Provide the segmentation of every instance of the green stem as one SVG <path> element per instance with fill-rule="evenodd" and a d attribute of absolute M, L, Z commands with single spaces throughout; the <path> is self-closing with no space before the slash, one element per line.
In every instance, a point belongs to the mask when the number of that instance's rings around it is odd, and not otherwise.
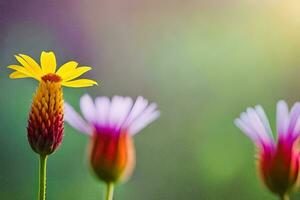
<path fill-rule="evenodd" d="M 46 198 L 46 170 L 47 160 L 47 156 L 45 155 L 40 155 L 39 170 L 39 200 L 45 200 Z"/>
<path fill-rule="evenodd" d="M 104 199 L 109 200 L 113 200 L 114 185 L 113 183 L 107 183 L 106 196 L 106 198 Z"/>
<path fill-rule="evenodd" d="M 280 200 L 289 200 L 290 199 L 288 195 L 286 193 L 284 196 L 283 194 L 280 198 Z"/>

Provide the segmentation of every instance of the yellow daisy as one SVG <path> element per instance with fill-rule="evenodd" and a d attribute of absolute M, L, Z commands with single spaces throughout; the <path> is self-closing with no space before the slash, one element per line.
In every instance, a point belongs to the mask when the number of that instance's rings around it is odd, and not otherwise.
<path fill-rule="evenodd" d="M 20 65 L 10 65 L 7 67 L 16 71 L 11 73 L 9 77 L 13 79 L 22 78 L 26 78 L 30 77 L 35 79 L 41 81 L 43 77 L 50 77 L 55 78 L 61 82 L 61 85 L 69 87 L 87 87 L 97 85 L 97 82 L 89 79 L 80 79 L 74 80 L 91 69 L 91 67 L 85 66 L 78 67 L 78 63 L 74 61 L 70 61 L 64 64 L 56 71 L 56 66 L 57 66 L 55 54 L 52 52 L 48 52 L 42 51 L 40 59 L 40 65 L 33 59 L 30 56 L 22 54 L 15 55 L 16 58 Z"/>
<path fill-rule="evenodd" d="M 45 200 L 46 188 L 46 171 L 47 157 L 54 152 L 60 145 L 63 139 L 64 131 L 64 103 L 62 86 L 73 87 L 85 87 L 97 85 L 97 82 L 89 79 L 81 79 L 73 80 L 91 69 L 91 67 L 84 66 L 78 67 L 78 63 L 74 61 L 71 61 L 64 64 L 56 71 L 56 60 L 54 52 L 45 52 L 41 52 L 40 65 L 33 59 L 29 56 L 23 54 L 19 54 L 15 56 L 20 65 L 11 65 L 7 67 L 16 71 L 11 73 L 9 77 L 13 79 L 20 78 L 33 78 L 39 81 L 39 85 L 33 97 L 32 103 L 28 118 L 27 133 L 27 139 L 33 151 L 40 155 L 40 175 L 39 200 Z"/>

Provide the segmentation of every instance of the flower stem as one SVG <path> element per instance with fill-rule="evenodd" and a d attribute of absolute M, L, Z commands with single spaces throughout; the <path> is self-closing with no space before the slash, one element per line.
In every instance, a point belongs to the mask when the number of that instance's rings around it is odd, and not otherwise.
<path fill-rule="evenodd" d="M 289 200 L 290 199 L 288 195 L 286 193 L 284 196 L 283 194 L 280 198 L 280 200 Z"/>
<path fill-rule="evenodd" d="M 47 160 L 47 156 L 45 155 L 40 155 L 39 170 L 39 200 L 45 200 L 46 198 L 46 170 Z"/>
<path fill-rule="evenodd" d="M 106 198 L 104 199 L 109 200 L 113 200 L 114 185 L 113 183 L 107 183 L 106 196 Z"/>

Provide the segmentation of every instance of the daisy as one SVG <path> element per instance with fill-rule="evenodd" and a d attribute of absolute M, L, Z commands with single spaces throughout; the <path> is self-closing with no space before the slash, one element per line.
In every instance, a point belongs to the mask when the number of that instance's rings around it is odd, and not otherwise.
<path fill-rule="evenodd" d="M 285 200 L 289 199 L 288 194 L 298 186 L 299 174 L 299 151 L 297 147 L 298 140 L 300 133 L 300 103 L 295 103 L 289 112 L 287 103 L 284 101 L 279 101 L 277 104 L 277 140 L 274 139 L 268 119 L 262 107 L 259 105 L 254 108 L 248 108 L 247 111 L 242 113 L 239 118 L 235 120 L 235 124 L 252 140 L 258 149 L 258 169 L 262 179 L 265 184 L 273 193 L 277 194 L 280 198 Z"/>
<path fill-rule="evenodd" d="M 63 136 L 63 121 L 64 115 L 62 86 L 71 87 L 86 87 L 98 84 L 94 81 L 89 79 L 83 79 L 73 80 L 92 69 L 86 66 L 78 67 L 78 63 L 74 61 L 70 61 L 64 64 L 56 71 L 57 64 L 54 52 L 46 52 L 42 51 L 39 64 L 33 59 L 27 55 L 19 54 L 15 56 L 20 65 L 10 65 L 7 67 L 15 71 L 11 73 L 9 77 L 13 79 L 26 78 L 33 78 L 39 81 L 39 85 L 33 98 L 28 120 L 27 133 L 29 143 L 33 151 L 40 155 L 40 191 L 39 195 L 40 199 L 45 199 L 46 178 L 46 168 L 47 156 L 53 153 L 58 147 L 61 144 Z"/>
<path fill-rule="evenodd" d="M 135 152 L 132 137 L 153 121 L 158 118 L 160 114 L 155 103 L 148 103 L 148 101 L 142 97 L 138 97 L 135 102 L 129 97 L 114 96 L 111 100 L 106 97 L 97 97 L 94 102 L 89 95 L 83 95 L 80 100 L 80 106 L 84 119 L 72 108 L 69 104 L 65 103 L 66 121 L 74 128 L 90 137 L 90 149 L 89 154 L 91 166 L 96 176 L 107 184 L 107 199 L 112 199 L 113 187 L 116 182 L 123 180 L 128 179 L 134 169 L 135 161 Z"/>

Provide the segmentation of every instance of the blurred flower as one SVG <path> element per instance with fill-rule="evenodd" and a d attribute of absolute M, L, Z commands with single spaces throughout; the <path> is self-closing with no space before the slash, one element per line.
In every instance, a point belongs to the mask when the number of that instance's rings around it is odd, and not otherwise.
<path fill-rule="evenodd" d="M 277 104 L 277 142 L 275 142 L 269 123 L 268 119 L 262 107 L 259 105 L 254 108 L 248 108 L 247 111 L 241 114 L 240 118 L 236 119 L 235 123 L 255 144 L 259 148 L 258 159 L 258 168 L 262 179 L 267 187 L 274 193 L 278 195 L 283 199 L 288 199 L 287 195 L 298 186 L 297 182 L 299 179 L 299 151 L 297 147 L 298 140 L 300 133 L 300 103 L 295 103 L 290 112 L 289 112 L 288 107 L 285 101 L 279 101 Z"/>
<path fill-rule="evenodd" d="M 135 153 L 132 138 L 132 136 L 136 134 L 146 126 L 159 117 L 160 114 L 155 103 L 148 104 L 148 101 L 142 97 L 138 97 L 134 104 L 132 99 L 128 97 L 114 96 L 111 101 L 106 97 L 96 97 L 95 104 L 89 95 L 84 95 L 80 100 L 80 107 L 85 120 L 83 120 L 69 104 L 65 103 L 66 121 L 72 126 L 81 132 L 91 136 L 90 151 L 90 160 L 92 168 L 98 178 L 107 183 L 113 183 L 128 178 L 133 170 L 135 162 Z"/>

